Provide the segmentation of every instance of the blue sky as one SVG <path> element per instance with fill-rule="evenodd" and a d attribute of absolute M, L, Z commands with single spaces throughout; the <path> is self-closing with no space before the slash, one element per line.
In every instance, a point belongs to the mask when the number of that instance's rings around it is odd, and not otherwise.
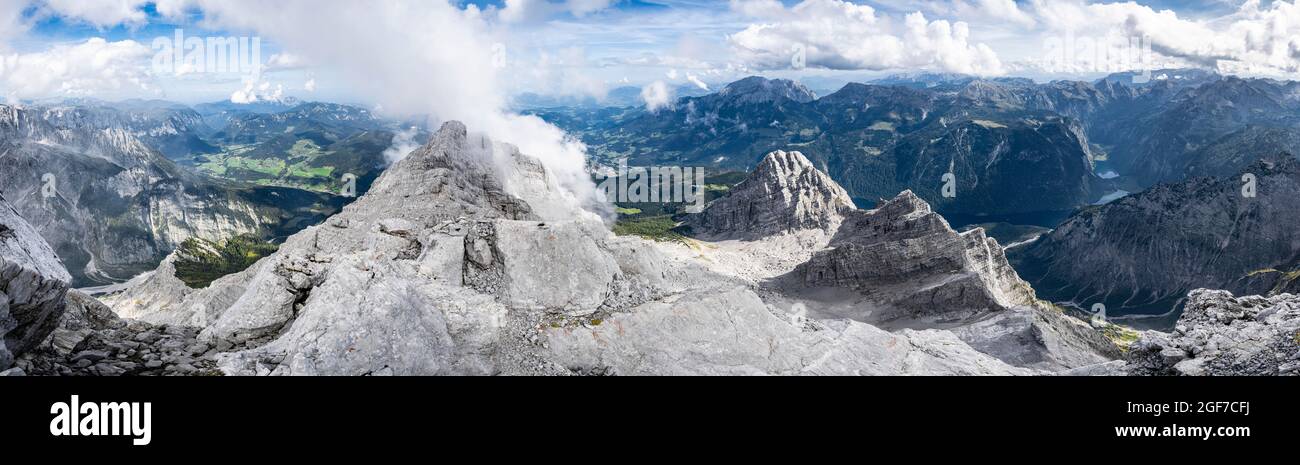
<path fill-rule="evenodd" d="M 451 59 L 418 53 L 422 49 L 480 63 L 484 55 L 499 55 L 490 70 L 458 75 L 459 79 L 492 81 L 488 93 L 514 94 L 528 92 L 599 99 L 616 87 L 695 86 L 711 89 L 751 74 L 803 79 L 826 86 L 888 74 L 929 71 L 997 76 L 1016 75 L 1039 79 L 1096 77 L 1111 72 L 1167 66 L 1212 67 L 1222 72 L 1290 78 L 1300 69 L 1291 57 L 1300 45 L 1300 11 L 1292 1 L 1141 1 L 1136 3 L 1075 0 L 715 0 L 472 0 L 432 6 L 439 0 L 365 3 L 374 11 L 350 16 L 377 22 L 369 26 L 333 16 L 353 6 L 328 0 L 308 4 L 202 0 L 0 0 L 0 91 L 8 101 L 72 97 L 163 98 L 187 102 L 295 97 L 384 104 L 355 81 L 370 68 L 401 74 L 400 60 L 412 63 L 411 72 L 446 73 L 433 65 Z M 177 28 L 197 37 L 259 37 L 265 72 L 255 76 L 209 72 L 161 73 L 152 65 L 157 37 L 172 37 Z M 375 50 L 351 50 L 348 56 L 330 51 L 366 41 L 367 28 L 425 28 L 427 23 L 461 31 L 455 36 L 412 30 L 408 36 L 394 35 Z M 317 24 L 334 24 L 341 34 L 358 34 L 355 40 L 335 43 L 333 49 L 315 45 L 339 39 L 310 29 Z M 301 15 L 276 15 L 296 7 L 304 8 Z M 423 18 L 424 23 L 403 23 L 405 17 Z"/>

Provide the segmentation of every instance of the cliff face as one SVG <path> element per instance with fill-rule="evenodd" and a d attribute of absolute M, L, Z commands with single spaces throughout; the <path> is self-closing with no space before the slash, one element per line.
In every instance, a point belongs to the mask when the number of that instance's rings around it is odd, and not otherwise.
<path fill-rule="evenodd" d="M 120 281 L 153 268 L 170 252 L 190 237 L 216 241 L 242 234 L 266 236 L 286 235 L 301 228 L 303 222 L 320 221 L 343 201 L 296 190 L 226 184 L 186 172 L 144 142 L 149 134 L 176 135 L 179 122 L 169 118 L 152 127 L 129 116 L 102 109 L 20 107 L 0 105 L 0 173 L 0 186 L 16 209 L 31 223 L 62 258 L 77 285 Z"/>
<path fill-rule="evenodd" d="M 941 216 L 931 211 L 929 205 L 909 191 L 905 191 L 876 210 L 852 212 L 831 241 L 827 250 L 819 252 L 797 271 L 810 286 L 851 288 L 875 294 L 885 294 L 895 308 L 875 317 L 884 320 L 903 317 L 922 318 L 957 319 L 1016 306 L 1033 306 L 1036 301 L 1033 289 L 1016 275 L 1007 262 L 1000 245 L 978 228 L 962 233 L 954 231 Z"/>
<path fill-rule="evenodd" d="M 836 177 L 856 198 L 887 199 L 903 190 L 911 190 L 942 212 L 990 215 L 1069 210 L 1088 203 L 1101 194 L 1097 192 L 1100 180 L 1093 172 L 1089 143 L 1076 121 L 1053 115 L 1033 115 L 1030 119 L 1008 118 L 1004 115 L 989 115 L 956 106 L 938 121 L 900 138 L 882 154 L 846 156 Z M 952 188 L 951 197 L 942 191 L 949 184 Z"/>
<path fill-rule="evenodd" d="M 4 198 L 0 196 L 0 372 L 8 369 L 13 363 L 15 357 L 36 347 L 56 326 L 65 308 L 65 298 L 70 277 L 52 249 Z"/>
<path fill-rule="evenodd" d="M 1044 297 L 1057 301 L 1074 301 L 1085 308 L 1103 302 L 1111 316 L 1127 314 L 1163 314 L 1175 308 L 1193 288 L 1215 288 L 1237 292 L 1265 292 L 1287 288 L 1290 275 L 1300 263 L 1300 215 L 1294 207 L 1295 198 L 1300 198 L 1300 162 L 1288 154 L 1255 162 L 1237 175 L 1224 178 L 1199 178 L 1156 187 L 1109 204 L 1081 212 L 1038 241 L 1013 252 L 1012 261 Z M 1243 195 L 1246 174 L 1255 177 L 1255 198 Z M 1155 327 L 1168 330 L 1177 314 Z"/>

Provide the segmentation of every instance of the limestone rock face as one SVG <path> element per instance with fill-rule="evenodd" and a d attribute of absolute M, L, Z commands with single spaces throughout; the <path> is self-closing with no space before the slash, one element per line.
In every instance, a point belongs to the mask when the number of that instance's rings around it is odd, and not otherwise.
<path fill-rule="evenodd" d="M 556 310 L 566 313 L 591 314 L 602 304 L 619 268 L 614 258 L 600 249 L 595 238 L 609 235 L 602 225 L 578 222 L 547 223 L 502 220 L 494 223 L 495 237 L 493 246 L 500 258 L 504 276 L 502 294 L 506 302 L 513 308 L 540 310 Z"/>
<path fill-rule="evenodd" d="M 532 200 L 560 206 L 543 167 L 534 160 L 468 134 L 460 123 L 447 123 L 427 145 L 388 170 L 364 196 L 325 223 L 290 237 L 276 252 L 246 270 L 214 281 L 208 288 L 171 296 L 173 289 L 174 271 L 164 266 L 141 284 L 112 299 L 115 307 L 167 328 L 185 328 L 176 336 L 206 349 L 182 365 L 202 373 L 210 367 L 235 375 L 561 375 L 611 373 L 886 374 L 1033 374 L 976 351 L 949 331 L 906 331 L 894 334 L 854 321 L 811 322 L 790 317 L 768 305 L 743 281 L 711 272 L 696 262 L 662 253 L 659 245 L 639 238 L 614 236 L 600 224 L 583 219 L 559 219 L 531 206 Z M 107 351 L 130 331 L 121 330 L 77 346 Z M 65 363 L 33 363 L 35 372 L 69 369 Z M 177 356 L 171 354 L 160 370 L 190 371 L 171 367 Z M 140 321 L 140 330 L 150 335 L 152 326 Z M 501 154 L 514 163 L 502 168 Z"/>
<path fill-rule="evenodd" d="M 701 213 L 690 216 L 687 222 L 694 232 L 707 236 L 755 238 L 808 229 L 834 230 L 847 212 L 854 210 L 854 205 L 848 193 L 824 173 L 815 168 L 811 162 L 799 152 L 776 151 L 769 154 L 755 169 L 753 173 L 724 197 L 713 202 Z"/>
<path fill-rule="evenodd" d="M 670 301 L 652 302 L 594 326 L 547 330 L 546 337 L 559 363 L 575 371 L 590 374 L 647 375 L 1023 375 L 1034 372 L 1010 366 L 975 350 L 946 331 L 911 331 L 890 333 L 863 323 L 841 320 L 822 323 L 800 321 L 769 309 L 755 293 L 741 287 L 728 290 L 692 293 Z"/>
<path fill-rule="evenodd" d="M 8 369 L 16 356 L 34 348 L 46 338 L 57 325 L 65 307 L 65 298 L 71 278 L 52 249 L 4 198 L 0 196 L 0 371 Z"/>
<path fill-rule="evenodd" d="M 805 257 L 804 261 L 783 274 L 762 284 L 767 292 L 789 296 L 827 315 L 894 329 L 944 328 L 977 350 L 1012 365 L 1052 371 L 1105 363 L 1122 356 L 1117 347 L 1097 330 L 1037 300 L 1034 290 L 1011 268 L 1000 245 L 978 228 L 959 234 L 923 200 L 907 190 L 874 210 L 856 210 L 838 185 L 797 154 L 778 152 L 771 154 L 748 179 L 689 221 L 709 237 L 732 239 L 760 244 L 766 256 Z M 772 240 L 787 232 L 811 233 L 814 240 L 797 242 Z M 861 296 L 835 301 L 816 296 L 847 289 Z"/>
<path fill-rule="evenodd" d="M 1146 331 L 1130 350 L 1129 373 L 1144 375 L 1233 376 L 1250 375 L 1300 375 L 1300 297 L 1285 293 L 1271 297 L 1251 296 L 1235 297 L 1227 291 L 1209 290 L 1196 290 L 1190 293 L 1184 312 L 1172 332 Z"/>
<path fill-rule="evenodd" d="M 182 301 L 193 291 L 185 283 L 175 276 L 176 253 L 172 253 L 164 259 L 157 269 L 136 278 L 136 282 L 128 283 L 129 292 L 111 295 L 103 298 L 104 302 L 112 307 L 120 317 L 152 321 L 159 317 L 160 310 L 172 307 Z"/>
<path fill-rule="evenodd" d="M 290 237 L 277 252 L 241 272 L 218 279 L 205 289 L 186 291 L 167 262 L 142 283 L 109 300 L 118 311 L 151 323 L 200 328 L 196 339 L 223 349 L 211 357 L 227 372 L 238 374 L 490 374 L 504 370 L 492 359 L 500 342 L 497 335 L 512 319 L 533 318 L 548 312 L 590 314 L 622 293 L 650 295 L 649 286 L 628 286 L 615 256 L 602 245 L 610 233 L 584 219 L 552 222 L 538 216 L 528 202 L 508 192 L 518 192 L 549 205 L 564 205 L 541 164 L 514 149 L 468 133 L 463 124 L 447 123 L 428 144 L 389 169 L 364 196 L 324 224 Z M 508 318 L 507 306 L 521 316 Z M 501 156 L 512 163 L 502 168 Z"/>
<path fill-rule="evenodd" d="M 905 191 L 876 210 L 852 212 L 838 230 L 827 249 L 816 254 L 795 272 L 808 286 L 852 288 L 878 296 L 893 308 L 875 316 L 880 320 L 904 318 L 951 320 L 1018 306 L 1033 306 L 1036 302 L 1033 289 L 1018 277 L 1007 261 L 1001 247 L 978 228 L 962 233 L 955 232 L 941 216 L 931 211 L 929 205 L 909 191 Z"/>
<path fill-rule="evenodd" d="M 328 195 L 275 187 L 244 187 L 218 182 L 185 170 L 153 148 L 169 135 L 192 134 L 191 121 L 158 118 L 148 112 L 119 111 L 92 105 L 0 105 L 0 190 L 59 255 L 77 287 L 119 282 L 152 269 L 172 251 L 191 238 L 218 241 L 239 235 L 277 236 L 297 231 L 296 224 L 313 224 L 337 208 L 337 200 Z"/>

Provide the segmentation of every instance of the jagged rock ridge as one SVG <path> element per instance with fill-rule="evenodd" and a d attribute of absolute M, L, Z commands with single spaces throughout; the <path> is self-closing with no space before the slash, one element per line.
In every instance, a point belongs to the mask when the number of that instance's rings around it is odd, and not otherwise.
<path fill-rule="evenodd" d="M 613 236 L 603 225 L 584 220 L 559 220 L 537 215 L 529 202 L 546 202 L 544 189 L 525 189 L 534 199 L 524 200 L 506 193 L 516 182 L 545 178 L 538 163 L 469 135 L 460 123 L 447 123 L 429 144 L 383 174 L 370 192 L 327 222 L 290 237 L 278 252 L 247 269 L 177 300 L 148 295 L 171 288 L 164 269 L 114 300 L 118 312 L 135 311 L 144 321 L 201 327 L 197 339 L 217 349 L 206 356 L 229 374 L 1029 374 L 1034 370 L 1018 368 L 974 350 L 948 332 L 934 330 L 887 332 L 856 321 L 802 322 L 767 303 L 744 283 L 660 253 L 654 243 L 637 238 Z M 482 155 L 507 153 L 515 167 L 502 173 Z"/>
<path fill-rule="evenodd" d="M 846 310 L 841 303 L 812 298 L 805 303 L 826 306 L 834 316 L 898 328 L 947 328 L 973 347 L 1013 365 L 1053 370 L 1102 363 L 1120 356 L 1117 347 L 1098 332 L 1037 299 L 1033 289 L 1018 276 L 1005 257 L 1002 247 L 979 227 L 959 234 L 923 200 L 908 190 L 873 210 L 859 210 L 841 201 L 843 189 L 801 157 L 775 151 L 741 184 L 687 223 L 700 224 L 710 236 L 734 237 L 737 232 L 767 248 L 790 246 L 753 232 L 829 235 L 829 242 L 803 242 L 798 247 L 813 247 L 810 259 L 790 271 L 763 284 L 771 291 L 784 295 L 817 295 L 823 288 L 849 289 L 863 296 Z"/>
<path fill-rule="evenodd" d="M 1034 290 L 1018 276 L 1008 263 L 1000 245 L 979 227 L 959 234 L 925 202 L 907 190 L 875 210 L 852 212 L 831 241 L 827 250 L 819 252 L 797 272 L 809 286 L 843 287 L 894 294 L 891 304 L 898 309 L 876 318 L 920 317 L 965 318 L 985 312 L 1036 304 Z"/>

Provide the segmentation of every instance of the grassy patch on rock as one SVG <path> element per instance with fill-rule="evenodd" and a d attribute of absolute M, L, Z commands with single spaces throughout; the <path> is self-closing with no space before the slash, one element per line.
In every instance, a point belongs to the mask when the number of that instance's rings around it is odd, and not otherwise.
<path fill-rule="evenodd" d="M 658 241 L 684 241 L 684 236 L 674 230 L 678 227 L 678 222 L 669 215 L 660 216 L 619 219 L 612 228 L 614 233 L 621 235 L 634 235 Z"/>
<path fill-rule="evenodd" d="M 1140 338 L 1140 334 L 1135 330 L 1124 326 L 1108 323 L 1100 329 L 1103 335 L 1109 339 L 1124 352 L 1128 352 L 1129 348 Z"/>

